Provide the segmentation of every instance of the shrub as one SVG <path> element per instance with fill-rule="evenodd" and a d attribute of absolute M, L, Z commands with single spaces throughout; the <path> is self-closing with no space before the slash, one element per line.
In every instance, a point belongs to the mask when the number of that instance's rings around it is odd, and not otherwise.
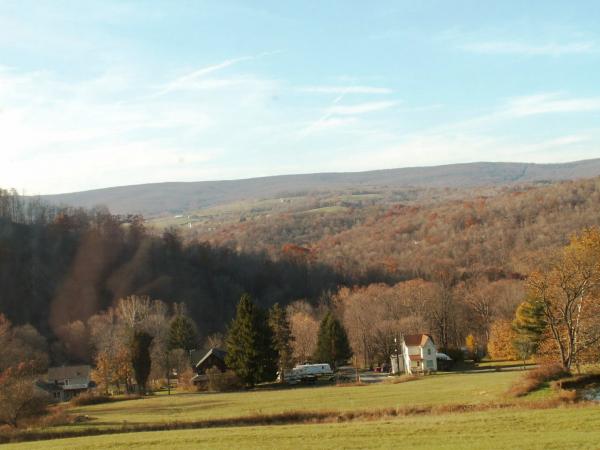
<path fill-rule="evenodd" d="M 77 420 L 77 416 L 74 416 L 67 413 L 63 407 L 53 407 L 48 414 L 37 419 L 35 423 L 36 427 L 44 428 L 56 426 L 61 426 L 68 425 L 73 423 Z"/>
<path fill-rule="evenodd" d="M 525 378 L 527 379 L 539 381 L 541 383 L 556 380 L 566 376 L 570 375 L 568 371 L 564 370 L 562 366 L 558 364 L 546 364 L 538 367 L 525 373 Z"/>
<path fill-rule="evenodd" d="M 34 389 L 34 378 L 29 375 L 26 369 L 18 368 L 9 368 L 0 375 L 0 423 L 8 424 L 16 428 L 21 420 L 40 416 L 46 413 L 47 408 L 49 404 L 49 396 Z"/>
<path fill-rule="evenodd" d="M 178 388 L 183 390 L 192 392 L 198 390 L 198 387 L 192 382 L 192 378 L 197 374 L 193 369 L 188 367 L 185 371 L 179 374 L 178 381 Z"/>
<path fill-rule="evenodd" d="M 577 392 L 576 390 L 567 390 L 561 389 L 558 394 L 558 398 L 562 401 L 568 403 L 572 403 L 576 401 L 578 397 Z"/>
<path fill-rule="evenodd" d="M 111 402 L 115 399 L 107 395 L 103 394 L 99 394 L 92 392 L 85 392 L 71 399 L 70 404 L 74 406 L 82 406 L 99 404 Z"/>
<path fill-rule="evenodd" d="M 456 349 L 450 348 L 448 349 L 443 349 L 442 353 L 444 353 L 450 357 L 455 362 L 460 362 L 464 361 L 464 357 L 465 357 L 463 350 L 459 349 Z"/>
<path fill-rule="evenodd" d="M 523 396 L 540 388 L 546 382 L 557 380 L 570 374 L 557 364 L 547 364 L 526 372 L 520 380 L 510 388 L 509 393 L 510 394 L 517 397 Z"/>
<path fill-rule="evenodd" d="M 214 367 L 207 370 L 206 374 L 208 378 L 208 390 L 215 392 L 222 392 L 239 390 L 242 386 L 242 382 L 233 371 L 221 372 L 218 368 Z"/>

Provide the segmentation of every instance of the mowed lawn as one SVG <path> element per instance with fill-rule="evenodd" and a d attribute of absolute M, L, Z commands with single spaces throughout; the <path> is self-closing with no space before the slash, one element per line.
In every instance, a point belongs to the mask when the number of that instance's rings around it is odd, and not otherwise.
<path fill-rule="evenodd" d="M 461 404 L 473 404 L 496 401 L 502 399 L 510 385 L 521 373 L 521 371 L 465 374 L 441 374 L 428 376 L 418 380 L 397 384 L 381 383 L 363 386 L 340 387 L 332 386 L 305 387 L 216 394 L 179 393 L 171 396 L 161 395 L 140 399 L 76 408 L 70 411 L 75 414 L 89 416 L 92 420 L 76 427 L 98 426 L 103 427 L 119 426 L 125 423 L 153 423 L 241 417 L 259 414 L 263 415 L 297 411 L 358 411 L 412 405 Z"/>
<path fill-rule="evenodd" d="M 398 417 L 391 420 L 324 424 L 307 424 L 275 426 L 218 428 L 176 431 L 146 432 L 44 441 L 7 445 L 6 449 L 75 449 L 79 450 L 109 448 L 180 449 L 305 449 L 309 448 L 352 449 L 385 449 L 389 448 L 424 449 L 438 448 L 443 449 L 591 449 L 600 447 L 600 406 L 572 407 L 538 410 L 515 409 L 507 410 L 490 410 L 483 412 Z"/>

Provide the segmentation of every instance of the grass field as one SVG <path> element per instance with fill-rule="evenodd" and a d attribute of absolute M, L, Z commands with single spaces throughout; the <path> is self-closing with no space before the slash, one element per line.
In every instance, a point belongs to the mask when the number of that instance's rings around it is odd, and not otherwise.
<path fill-rule="evenodd" d="M 147 432 L 45 441 L 8 445 L 6 449 L 72 449 L 129 448 L 244 449 L 301 449 L 312 448 L 349 449 L 378 448 L 384 449 L 397 447 L 406 449 L 431 448 L 449 449 L 484 448 L 534 449 L 597 448 L 600 442 L 600 407 L 573 407 L 539 410 L 494 410 L 485 412 L 416 416 L 405 417 L 382 421 L 355 422 L 336 424 L 313 424 L 274 426 L 219 428 L 177 431 Z"/>
<path fill-rule="evenodd" d="M 212 394 L 179 393 L 70 409 L 71 414 L 89 417 L 88 422 L 46 429 L 48 434 L 92 430 L 97 433 L 119 432 L 125 427 L 224 420 L 211 428 L 183 429 L 171 431 L 143 431 L 12 444 L 13 448 L 65 448 L 92 449 L 112 447 L 117 448 L 291 448 L 390 448 L 400 442 L 403 448 L 595 448 L 600 440 L 600 406 L 592 405 L 561 407 L 550 409 L 529 409 L 527 401 L 549 399 L 554 393 L 548 388 L 521 399 L 506 397 L 506 390 L 523 372 L 515 371 L 433 375 L 405 383 L 339 387 L 333 386 L 258 390 L 247 392 Z M 308 423 L 250 426 L 239 426 L 236 418 L 266 416 L 293 412 L 331 411 L 333 415 L 322 424 L 308 418 Z M 438 410 L 396 416 L 367 414 L 337 423 L 338 415 L 418 406 L 439 406 Z M 446 412 L 449 405 L 477 405 L 478 412 Z"/>
<path fill-rule="evenodd" d="M 497 372 L 477 374 L 444 374 L 425 377 L 421 380 L 398 384 L 379 383 L 371 385 L 342 387 L 330 386 L 215 394 L 179 394 L 168 396 L 163 395 L 142 399 L 75 408 L 72 413 L 93 417 L 94 426 L 120 425 L 125 421 L 129 423 L 149 423 L 238 417 L 259 414 L 272 414 L 292 411 L 312 411 L 316 410 L 343 411 L 363 410 L 410 405 L 461 404 L 474 404 L 499 400 L 520 372 Z"/>

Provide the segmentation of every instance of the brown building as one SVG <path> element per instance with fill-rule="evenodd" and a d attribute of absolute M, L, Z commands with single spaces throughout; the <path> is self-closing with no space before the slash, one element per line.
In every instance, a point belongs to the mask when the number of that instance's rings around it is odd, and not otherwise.
<path fill-rule="evenodd" d="M 206 371 L 211 368 L 214 367 L 218 368 L 221 372 L 225 372 L 228 368 L 225 362 L 225 359 L 227 352 L 223 350 L 215 348 L 211 348 L 206 353 L 198 362 L 195 366 L 195 368 L 197 375 L 191 380 L 195 383 L 206 381 Z"/>

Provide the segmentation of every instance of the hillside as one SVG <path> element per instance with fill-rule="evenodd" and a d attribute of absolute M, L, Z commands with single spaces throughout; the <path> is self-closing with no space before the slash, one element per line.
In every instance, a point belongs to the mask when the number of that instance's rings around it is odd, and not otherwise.
<path fill-rule="evenodd" d="M 404 168 L 352 173 L 324 173 L 278 176 L 237 180 L 190 182 L 175 182 L 116 187 L 79 192 L 44 196 L 45 200 L 54 203 L 89 208 L 100 205 L 107 206 L 112 212 L 121 214 L 132 213 L 142 214 L 148 217 L 179 214 L 236 202 L 297 196 L 326 191 L 338 191 L 364 189 L 376 189 L 388 191 L 413 188 L 467 188 L 489 186 L 504 186 L 522 183 L 555 181 L 600 176 L 600 159 L 558 164 L 498 163 L 486 162 L 427 167 Z"/>
<path fill-rule="evenodd" d="M 342 303 L 355 303 L 362 311 L 361 298 L 367 302 L 374 328 L 385 323 L 385 299 L 402 298 L 402 329 L 431 332 L 445 348 L 459 347 L 471 332 L 483 343 L 493 320 L 510 320 L 523 297 L 523 279 L 536 266 L 585 227 L 600 224 L 600 178 L 535 185 L 523 184 L 492 188 L 428 189 L 398 193 L 360 189 L 344 194 L 291 197 L 242 203 L 204 216 L 163 233 L 157 222 L 143 222 L 137 217 L 119 217 L 100 211 L 49 210 L 44 204 L 20 203 L 17 193 L 0 193 L 0 309 L 13 324 L 31 324 L 55 341 L 73 327 L 83 327 L 94 316 L 129 294 L 145 295 L 171 303 L 185 302 L 203 338 L 225 331 L 242 292 L 250 293 L 263 308 L 277 302 L 286 307 L 301 300 L 298 312 L 317 326 L 323 308 Z M 473 298 L 486 300 L 491 312 L 483 317 L 470 302 Z M 444 307 L 433 316 L 422 314 L 423 308 L 432 309 Z M 379 350 L 369 350 L 368 358 L 385 353 Z M 351 343 L 358 341 L 349 322 Z M 60 362 L 61 355 L 54 351 L 52 358 Z"/>
<path fill-rule="evenodd" d="M 591 225 L 600 225 L 597 213 L 600 207 L 600 178 L 586 180 L 566 181 L 536 187 L 523 185 L 502 189 L 485 196 L 481 190 L 458 191 L 454 194 L 463 198 L 444 197 L 427 203 L 417 201 L 391 204 L 357 204 L 352 207 L 338 208 L 327 206 L 306 212 L 260 215 L 250 219 L 212 227 L 202 224 L 194 225 L 192 229 L 183 228 L 187 234 L 201 241 L 206 240 L 215 245 L 226 245 L 241 251 L 267 251 L 277 259 L 288 243 L 310 248 L 313 260 L 352 272 L 374 269 L 387 271 L 396 279 L 408 270 L 413 278 L 431 272 L 431 267 L 441 261 L 449 262 L 458 269 L 464 268 L 480 271 L 527 272 L 527 260 L 537 252 L 550 250 L 565 244 L 571 234 Z"/>

